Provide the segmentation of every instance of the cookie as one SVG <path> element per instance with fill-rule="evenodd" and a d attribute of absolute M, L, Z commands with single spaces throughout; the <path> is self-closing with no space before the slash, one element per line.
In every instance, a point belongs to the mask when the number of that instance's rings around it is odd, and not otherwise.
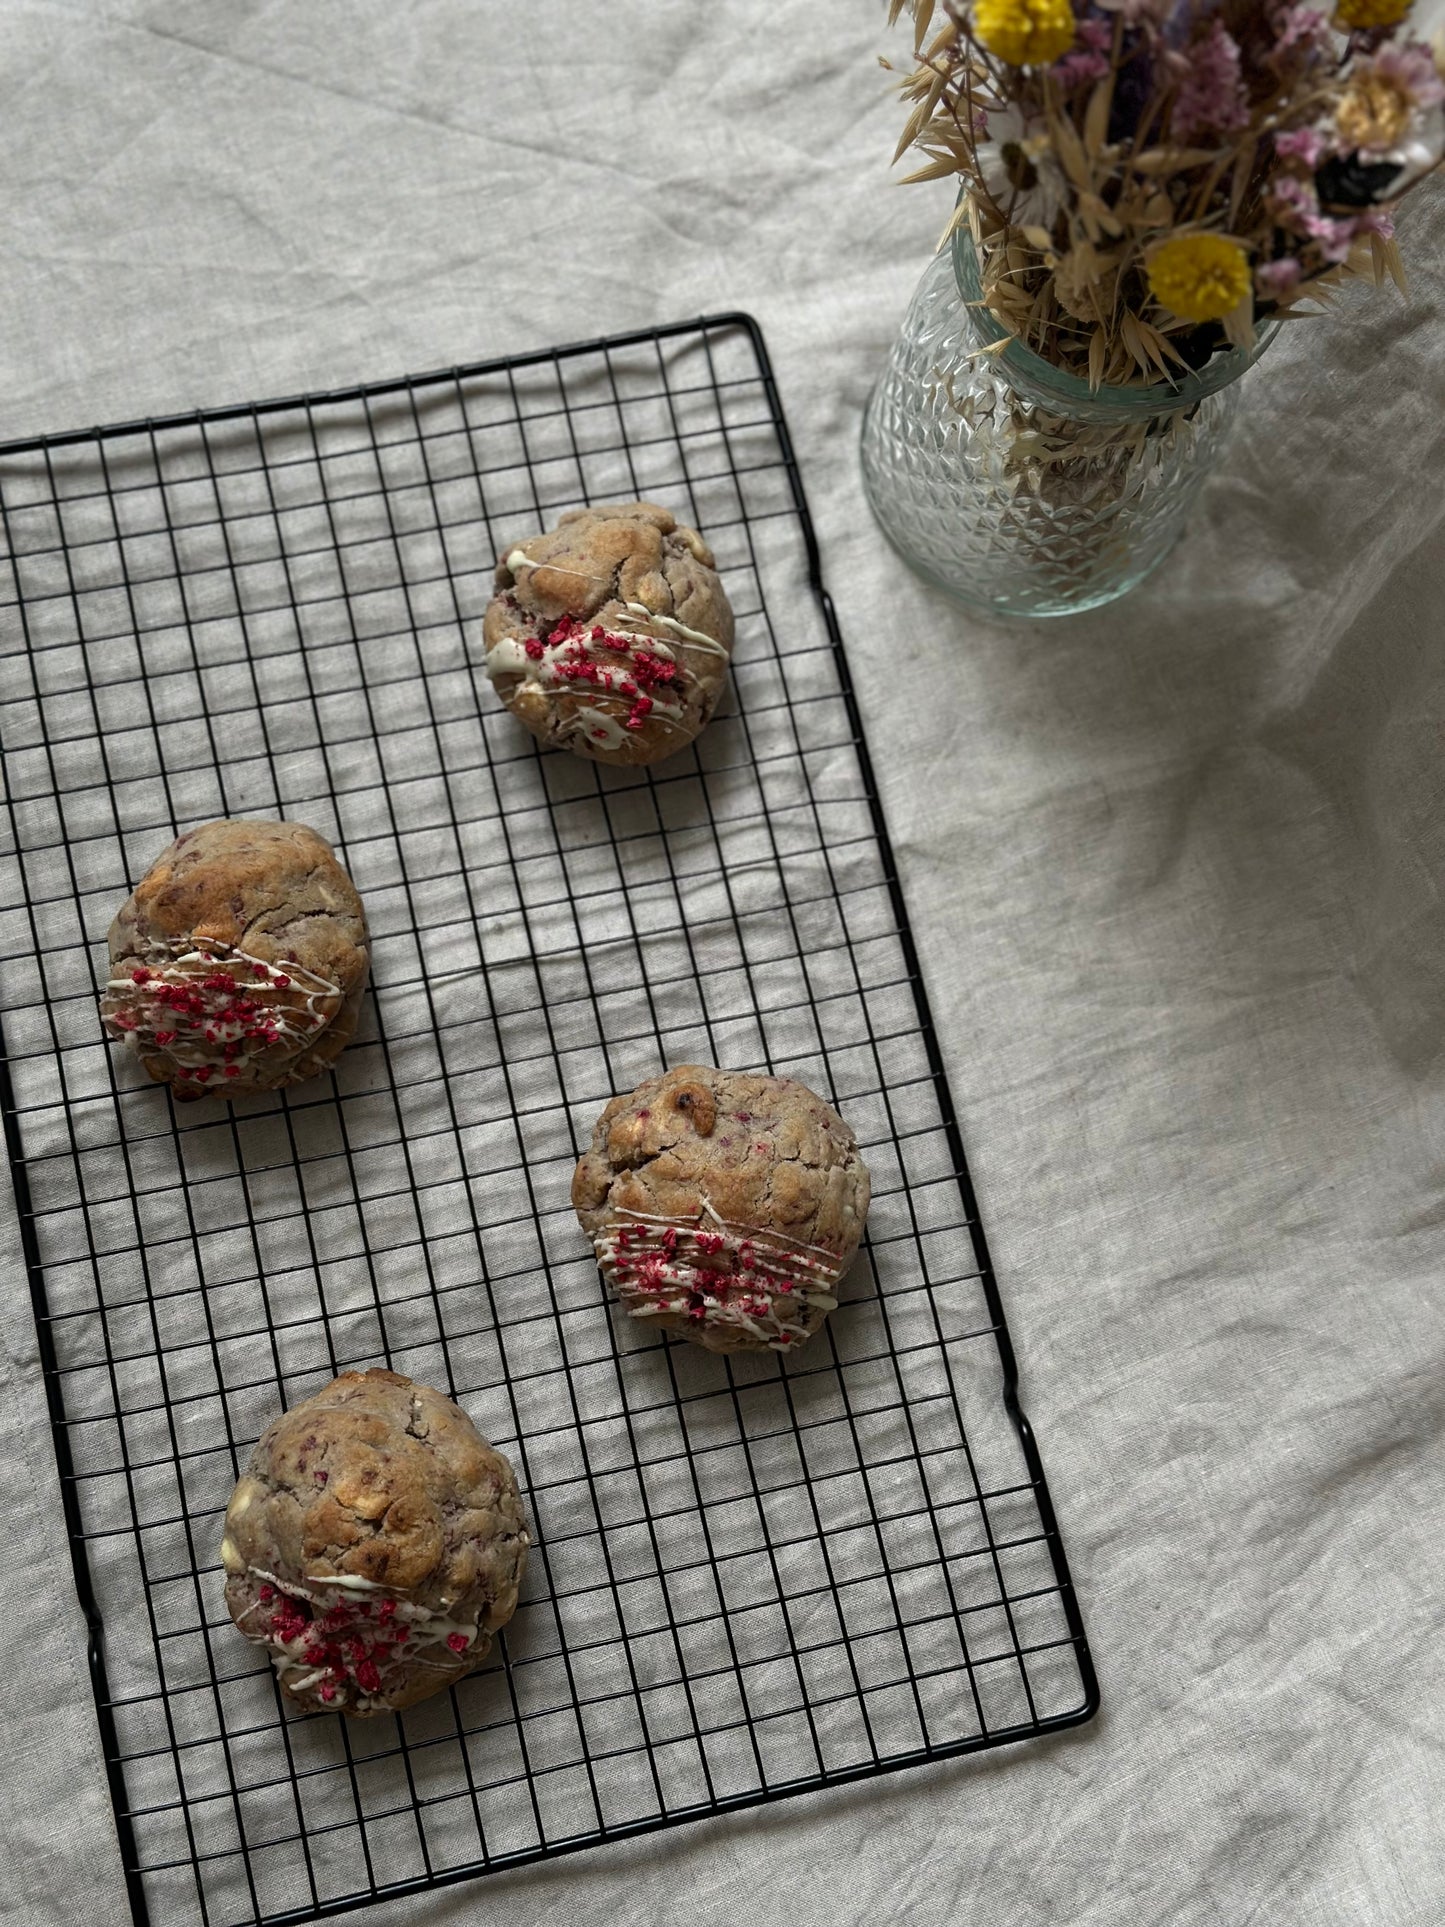
<path fill-rule="evenodd" d="M 152 1080 L 170 1085 L 177 1100 L 251 1095 L 304 1081 L 331 1066 L 355 1032 L 369 967 L 368 935 L 361 900 L 330 847 L 313 829 L 291 822 L 222 819 L 185 833 L 160 855 L 117 915 L 109 931 L 110 977 L 101 998 L 101 1018 L 109 1033 L 136 1053 Z"/>
<path fill-rule="evenodd" d="M 283 1692 L 307 1710 L 328 1710 L 363 1717 L 402 1709 L 454 1683 L 477 1667 L 515 1610 L 529 1543 L 516 1482 L 509 1462 L 487 1444 L 461 1409 L 441 1393 L 385 1369 L 345 1373 L 273 1422 L 263 1434 L 228 1506 L 221 1549 L 227 1609 L 245 1637 L 266 1647 Z"/>
<path fill-rule="evenodd" d="M 552 531 L 513 543 L 496 565 L 495 595 L 486 612 L 483 631 L 487 673 L 504 703 L 538 740 L 601 763 L 644 766 L 675 754 L 696 738 L 713 714 L 725 684 L 734 635 L 732 613 L 707 544 L 666 509 L 644 501 L 566 512 Z"/>
<path fill-rule="evenodd" d="M 789 1079 L 692 1065 L 674 1069 L 608 1104 L 574 1173 L 571 1202 L 593 1243 L 603 1277 L 628 1315 L 721 1352 L 756 1350 L 794 1351 L 823 1324 L 861 1239 L 870 1199 L 870 1178 L 853 1134 L 837 1113 L 805 1086 Z"/>

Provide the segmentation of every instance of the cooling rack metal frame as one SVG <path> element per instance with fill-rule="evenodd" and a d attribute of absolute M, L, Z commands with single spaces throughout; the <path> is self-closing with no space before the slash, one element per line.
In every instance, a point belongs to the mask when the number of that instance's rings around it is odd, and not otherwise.
<path fill-rule="evenodd" d="M 8 830 L 0 857 L 0 1098 L 97 1713 L 134 1918 L 272 1927 L 1085 1722 L 1099 1689 L 985 1241 L 838 628 L 770 360 L 756 321 L 739 312 L 346 389 L 18 441 L 0 447 L 0 715 Z M 228 1484 L 265 1419 L 344 1364 L 385 1360 L 454 1392 L 519 1465 L 538 1539 L 523 1605 L 483 1673 L 397 1722 L 284 1719 L 266 1667 L 226 1622 L 212 1544 Z M 877 1192 L 868 1245 L 827 1330 L 799 1359 L 724 1362 L 613 1324 L 559 1186 L 600 1100 L 691 1045 L 739 1068 L 762 1061 L 820 1084 L 859 1126 Z M 175 1109 L 98 1036 L 91 983 L 110 904 L 178 828 L 211 814 L 282 814 L 336 832 L 378 921 L 372 1021 L 331 1078 L 272 1099 Z M 685 505 L 713 542 L 740 617 L 734 701 L 694 749 L 651 772 L 606 772 L 537 750 L 485 689 L 474 641 L 495 547 L 569 503 L 647 492 Z"/>

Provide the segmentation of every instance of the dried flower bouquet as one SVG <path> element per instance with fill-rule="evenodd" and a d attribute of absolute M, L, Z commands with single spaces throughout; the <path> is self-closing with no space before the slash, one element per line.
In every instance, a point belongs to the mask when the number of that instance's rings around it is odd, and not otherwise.
<path fill-rule="evenodd" d="M 1248 350 L 1260 321 L 1312 312 L 1352 274 L 1405 283 L 1393 223 L 1399 201 L 1438 166 L 1445 143 L 1445 88 L 1435 54 L 1412 31 L 1412 0 L 1338 0 L 1333 16 L 1282 0 L 944 0 L 891 0 L 890 21 L 907 10 L 914 24 L 915 65 L 899 84 L 913 105 L 898 153 L 914 146 L 926 159 L 911 181 L 958 175 L 964 189 L 953 222 L 969 221 L 979 253 L 984 303 L 1004 332 L 1093 387 L 1163 382 L 1200 367 L 1227 344 Z"/>

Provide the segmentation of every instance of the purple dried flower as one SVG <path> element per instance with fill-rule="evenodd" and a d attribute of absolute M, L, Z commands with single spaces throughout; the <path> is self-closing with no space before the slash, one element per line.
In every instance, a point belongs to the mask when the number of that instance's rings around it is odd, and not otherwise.
<path fill-rule="evenodd" d="M 1366 210 L 1355 218 L 1355 230 L 1358 235 L 1375 234 L 1384 240 L 1393 239 L 1395 232 L 1395 224 L 1393 214 L 1389 209 L 1375 207 Z"/>
<path fill-rule="evenodd" d="M 1160 22 L 1171 10 L 1174 0 L 1095 0 L 1102 10 L 1120 15 L 1126 26 L 1133 27 Z"/>
<path fill-rule="evenodd" d="M 1313 237 L 1318 243 L 1322 254 L 1327 261 L 1338 264 L 1347 260 L 1359 230 L 1357 220 L 1351 217 L 1339 218 L 1320 216 L 1312 223 Z"/>
<path fill-rule="evenodd" d="M 1312 173 L 1318 167 L 1326 150 L 1326 144 L 1322 135 L 1314 128 L 1307 127 L 1281 132 L 1275 136 L 1275 150 L 1283 158 L 1300 160 Z"/>
<path fill-rule="evenodd" d="M 1417 109 L 1428 108 L 1445 100 L 1445 88 L 1429 47 L 1418 41 L 1388 42 L 1378 50 L 1373 60 L 1359 62 L 1355 71 L 1361 74 L 1367 73 L 1381 82 L 1391 85 Z"/>
<path fill-rule="evenodd" d="M 1076 51 L 1067 55 L 1050 70 L 1051 76 L 1060 86 L 1066 88 L 1086 82 L 1095 82 L 1106 77 L 1111 63 L 1106 55 L 1085 51 Z"/>
<path fill-rule="evenodd" d="M 1315 184 L 1293 176 L 1281 176 L 1271 184 L 1270 195 L 1280 224 L 1316 242 L 1324 259 L 1332 263 L 1341 263 L 1347 259 L 1356 240 L 1366 233 L 1378 233 L 1385 239 L 1393 230 L 1389 214 L 1383 210 L 1370 208 L 1357 215 L 1338 217 L 1321 213 Z"/>
<path fill-rule="evenodd" d="M 1256 269 L 1255 280 L 1260 293 L 1269 298 L 1278 300 L 1288 295 L 1299 283 L 1302 277 L 1302 270 L 1298 259 L 1292 256 L 1283 256 L 1276 260 L 1262 264 Z"/>
<path fill-rule="evenodd" d="M 1297 50 L 1310 52 L 1332 50 L 1333 45 L 1329 21 L 1324 13 L 1304 5 L 1295 5 L 1287 8 L 1279 18 L 1274 52 L 1278 56 Z"/>
<path fill-rule="evenodd" d="M 1292 219 L 1302 232 L 1310 232 L 1307 224 L 1318 216 L 1319 208 L 1318 199 L 1313 183 L 1292 175 L 1277 177 L 1271 184 L 1270 196 L 1280 216 Z"/>
<path fill-rule="evenodd" d="M 1093 82 L 1105 78 L 1110 70 L 1113 30 L 1108 22 L 1097 17 L 1085 17 L 1078 21 L 1075 47 L 1051 68 L 1051 76 L 1059 85 L 1067 87 L 1084 82 Z"/>
<path fill-rule="evenodd" d="M 1112 47 L 1113 29 L 1108 21 L 1097 17 L 1086 17 L 1079 20 L 1077 28 L 1078 43 L 1094 51 L 1108 52 Z"/>
<path fill-rule="evenodd" d="M 1188 143 L 1207 133 L 1228 134 L 1248 124 L 1248 110 L 1240 73 L 1240 49 L 1231 35 L 1216 18 L 1209 31 L 1180 55 L 1183 71 L 1171 118 L 1171 130 L 1177 139 Z"/>

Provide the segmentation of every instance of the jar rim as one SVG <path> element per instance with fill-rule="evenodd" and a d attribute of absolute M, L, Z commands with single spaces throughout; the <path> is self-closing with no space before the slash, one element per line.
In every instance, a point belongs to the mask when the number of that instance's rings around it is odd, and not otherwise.
<path fill-rule="evenodd" d="M 1257 324 L 1252 350 L 1231 347 L 1217 351 L 1202 368 L 1151 384 L 1104 384 L 1097 388 L 1044 358 L 1015 335 L 994 357 L 1026 389 L 1074 414 L 1105 408 L 1112 416 L 1122 412 L 1151 417 L 1191 406 L 1239 379 L 1264 353 L 1282 325 L 1277 319 Z M 968 222 L 960 219 L 949 242 L 958 290 L 966 305 L 975 310 L 982 306 L 983 292 L 977 248 Z"/>

